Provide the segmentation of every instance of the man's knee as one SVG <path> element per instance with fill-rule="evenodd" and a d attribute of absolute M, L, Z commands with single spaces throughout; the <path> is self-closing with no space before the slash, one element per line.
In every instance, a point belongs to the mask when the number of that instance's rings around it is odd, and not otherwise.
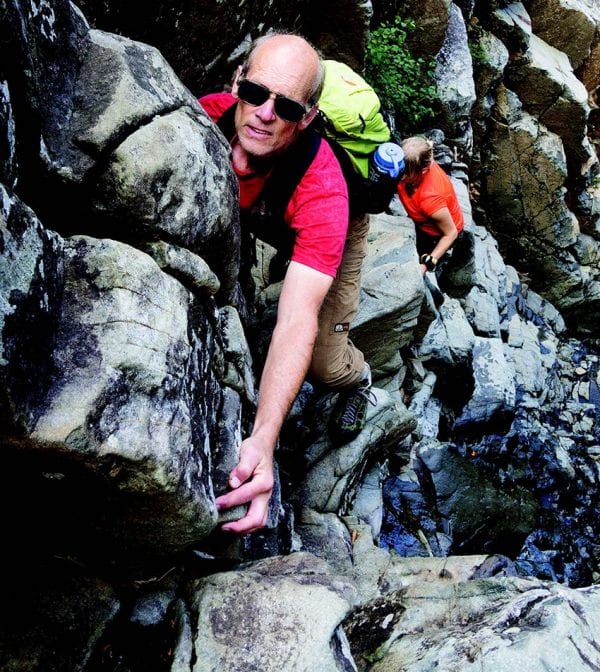
<path fill-rule="evenodd" d="M 326 387 L 334 389 L 351 386 L 359 380 L 364 366 L 364 359 L 359 351 L 354 348 L 353 351 L 342 352 L 336 355 L 329 349 L 322 349 L 317 347 L 314 352 L 309 371 L 310 379 Z"/>
<path fill-rule="evenodd" d="M 324 358 L 313 358 L 309 370 L 310 377 L 317 383 L 326 387 L 335 387 L 338 380 L 344 377 L 344 368 L 348 368 L 343 366 L 339 366 L 334 367 L 331 362 L 324 361 Z"/>

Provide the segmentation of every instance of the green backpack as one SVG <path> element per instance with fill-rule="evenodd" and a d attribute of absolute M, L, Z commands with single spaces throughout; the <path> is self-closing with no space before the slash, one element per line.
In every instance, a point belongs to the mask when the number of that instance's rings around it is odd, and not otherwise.
<path fill-rule="evenodd" d="M 319 100 L 319 108 L 323 117 L 321 131 L 326 138 L 335 142 L 347 152 L 355 170 L 364 178 L 368 177 L 369 157 L 379 145 L 390 140 L 391 133 L 380 111 L 380 101 L 374 90 L 364 79 L 345 64 L 334 60 L 324 60 L 325 73 L 323 90 Z"/>

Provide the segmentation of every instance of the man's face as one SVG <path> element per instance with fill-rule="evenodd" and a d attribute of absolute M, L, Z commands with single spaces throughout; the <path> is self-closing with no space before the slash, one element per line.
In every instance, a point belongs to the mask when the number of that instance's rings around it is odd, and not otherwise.
<path fill-rule="evenodd" d="M 289 122 L 279 117 L 275 111 L 275 100 L 271 97 L 262 104 L 255 106 L 240 100 L 236 109 L 235 123 L 239 143 L 245 152 L 252 157 L 265 159 L 280 153 L 292 144 L 300 132 L 306 128 L 316 113 L 316 107 L 298 122 Z M 314 76 L 311 69 L 291 51 L 278 49 L 275 53 L 268 42 L 256 50 L 245 78 L 266 88 L 270 91 L 287 97 L 301 104 L 309 110 L 308 99 Z M 238 96 L 238 85 L 241 75 L 239 70 L 232 89 L 233 96 Z"/>

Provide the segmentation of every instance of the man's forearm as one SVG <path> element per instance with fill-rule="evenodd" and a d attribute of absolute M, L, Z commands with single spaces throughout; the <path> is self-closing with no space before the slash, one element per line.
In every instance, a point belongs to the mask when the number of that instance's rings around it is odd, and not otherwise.
<path fill-rule="evenodd" d="M 317 318 L 305 316 L 301 324 L 294 323 L 278 324 L 273 333 L 260 384 L 258 405 L 252 435 L 273 451 L 283 423 L 303 382 L 310 363 L 317 332 Z"/>
<path fill-rule="evenodd" d="M 287 271 L 279 301 L 277 323 L 273 333 L 260 384 L 258 405 L 252 435 L 243 441 L 240 448 L 240 460 L 231 472 L 229 482 L 232 490 L 217 499 L 217 505 L 221 510 L 250 501 L 250 506 L 246 515 L 238 521 L 227 523 L 223 529 L 241 533 L 254 531 L 264 526 L 268 515 L 268 504 L 273 488 L 273 453 L 283 423 L 303 381 L 310 362 L 318 327 L 318 313 L 324 298 L 331 285 L 332 278 L 315 270 L 292 261 Z"/>

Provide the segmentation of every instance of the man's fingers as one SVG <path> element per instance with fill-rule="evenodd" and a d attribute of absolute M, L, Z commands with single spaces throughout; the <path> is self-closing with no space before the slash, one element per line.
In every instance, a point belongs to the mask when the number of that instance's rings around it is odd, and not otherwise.
<path fill-rule="evenodd" d="M 229 482 L 230 486 L 234 489 L 238 488 L 250 478 L 253 472 L 254 468 L 251 468 L 249 464 L 244 464 L 241 460 L 234 468 L 230 473 L 229 478 Z"/>
<path fill-rule="evenodd" d="M 233 489 L 237 489 L 251 477 L 255 472 L 260 462 L 260 458 L 261 456 L 254 451 L 245 449 L 241 451 L 239 462 L 230 473 L 229 480 L 229 484 Z"/>
<path fill-rule="evenodd" d="M 215 503 L 219 509 L 224 509 L 228 508 L 249 502 L 257 495 L 256 487 L 254 486 L 253 482 L 249 482 L 240 486 L 240 487 L 216 498 Z"/>
<path fill-rule="evenodd" d="M 219 510 L 228 509 L 242 504 L 251 503 L 245 516 L 239 520 L 225 523 L 221 529 L 233 532 L 244 533 L 255 531 L 264 527 L 267 518 L 268 504 L 273 490 L 274 480 L 272 457 L 270 449 L 266 451 L 261 443 L 249 437 L 242 444 L 240 450 L 240 459 L 238 463 L 230 473 L 229 478 L 230 491 L 216 498 L 216 505 Z"/>
<path fill-rule="evenodd" d="M 237 521 L 226 523 L 222 528 L 223 530 L 238 533 L 250 533 L 258 530 L 264 527 L 266 523 L 268 515 L 268 505 L 270 497 L 266 497 L 263 495 L 255 498 L 252 502 L 246 515 Z"/>

